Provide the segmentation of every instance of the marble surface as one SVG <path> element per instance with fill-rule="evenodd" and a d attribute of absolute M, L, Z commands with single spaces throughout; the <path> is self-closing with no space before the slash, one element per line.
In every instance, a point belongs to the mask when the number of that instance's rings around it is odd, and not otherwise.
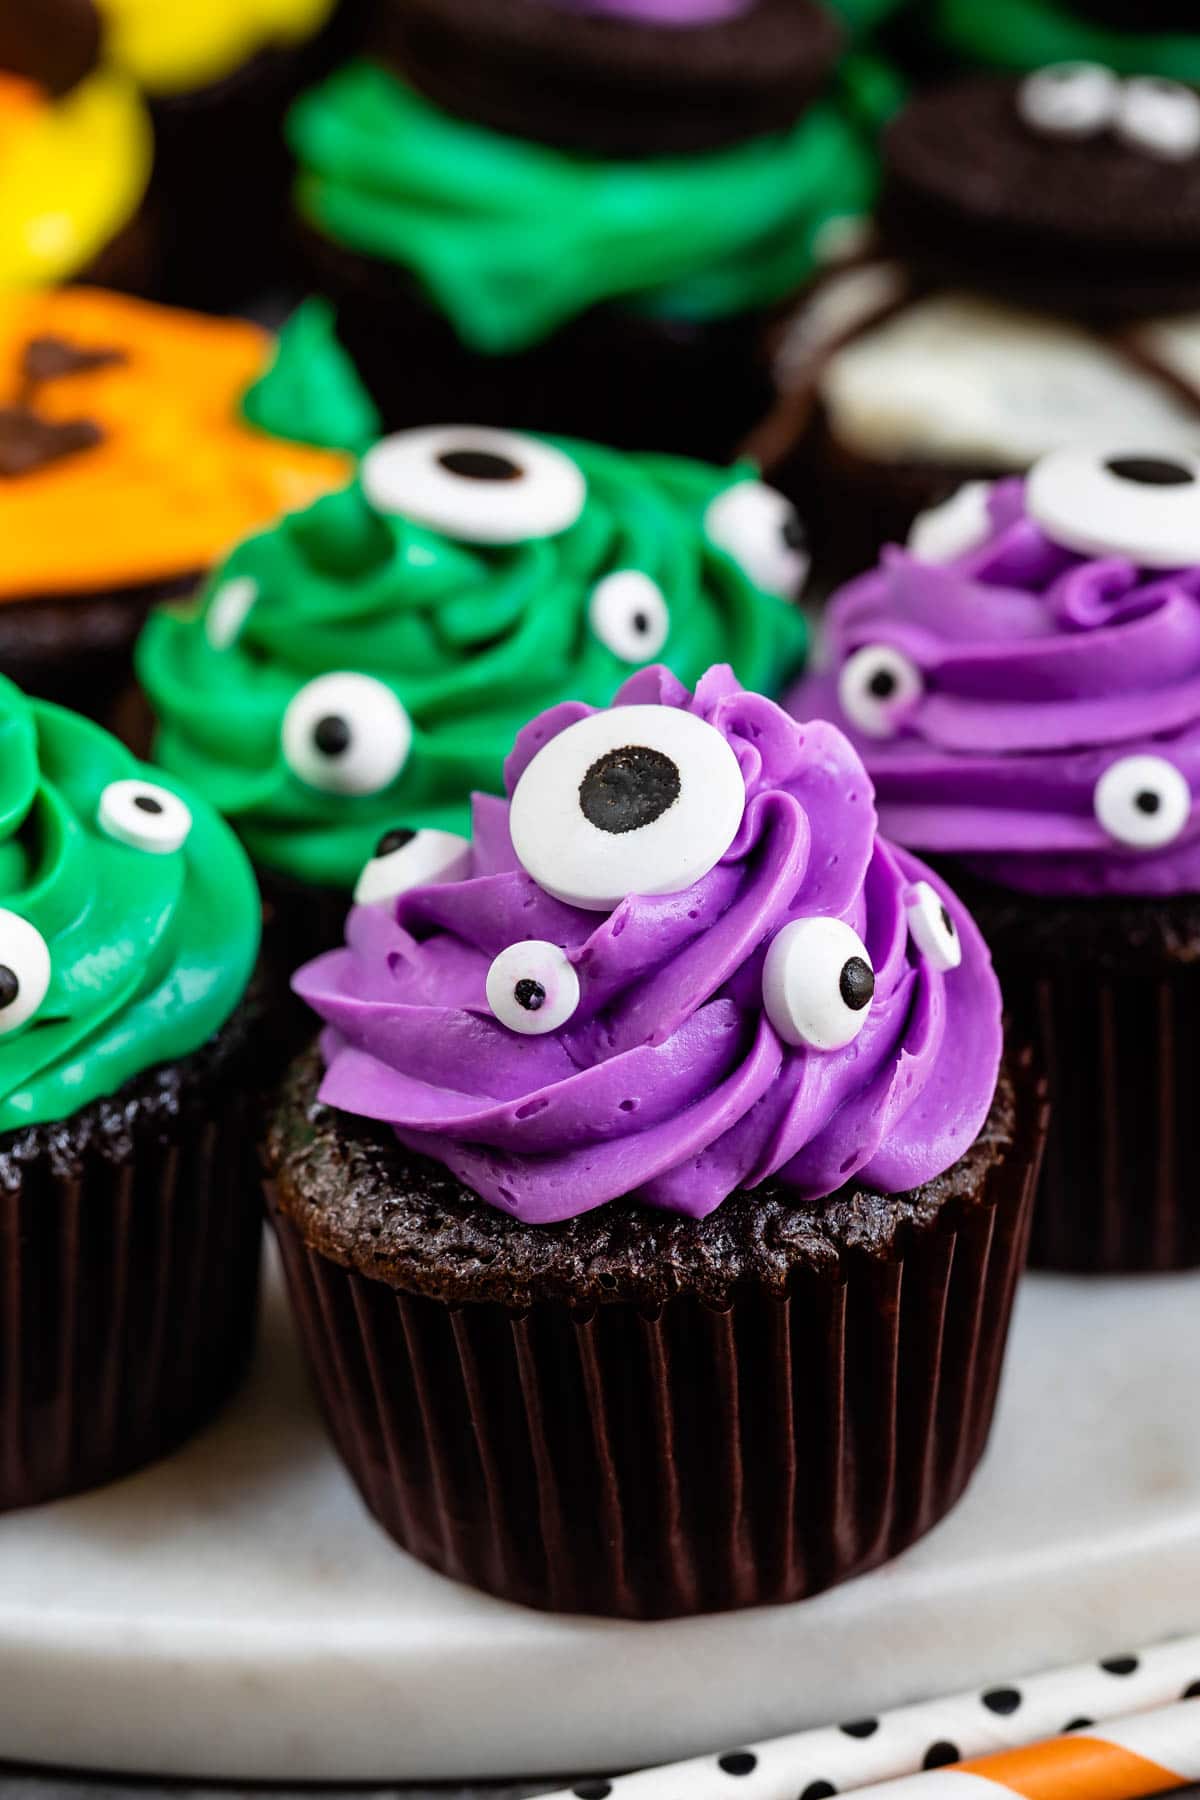
<path fill-rule="evenodd" d="M 241 1400 L 199 1440 L 159 1467 L 99 1493 L 0 1521 L 0 1750 L 9 1760 L 201 1779 L 400 1782 L 573 1774 L 670 1759 L 1113 1651 L 1200 1626 L 1200 1447 L 1195 1398 L 1200 1346 L 1200 1276 L 1096 1283 L 1034 1276 L 1024 1287 L 997 1432 L 983 1470 L 955 1514 L 896 1564 L 802 1605 L 651 1626 L 545 1616 L 504 1605 L 435 1576 L 399 1553 L 369 1520 L 322 1438 L 274 1283 L 257 1368 Z"/>

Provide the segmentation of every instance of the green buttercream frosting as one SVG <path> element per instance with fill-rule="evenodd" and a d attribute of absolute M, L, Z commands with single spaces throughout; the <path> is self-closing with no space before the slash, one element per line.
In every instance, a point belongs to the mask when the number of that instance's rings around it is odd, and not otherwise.
<path fill-rule="evenodd" d="M 813 241 L 828 218 L 868 211 L 874 194 L 875 163 L 867 138 L 833 99 L 812 106 L 793 129 L 706 156 L 635 162 L 600 161 L 495 133 L 440 111 L 379 66 L 356 61 L 298 101 L 289 117 L 289 137 L 301 168 L 296 197 L 300 212 L 313 227 L 355 252 L 412 270 L 466 344 L 483 353 L 505 354 L 533 345 L 594 304 L 620 298 L 689 321 L 715 319 L 774 303 L 811 273 Z"/>
<path fill-rule="evenodd" d="M 358 376 L 351 358 L 336 338 L 334 309 L 328 302 L 314 297 L 303 302 L 282 326 L 271 363 L 243 397 L 242 410 L 249 423 L 277 436 L 326 448 L 361 452 L 380 435 L 382 420 Z"/>
<path fill-rule="evenodd" d="M 1124 75 L 1155 75 L 1188 83 L 1200 83 L 1200 17 L 1194 32 L 1171 32 L 1155 30 L 1120 31 L 1086 19 L 1066 5 L 1055 4 L 1053 0 L 936 0 L 933 24 L 944 42 L 964 57 L 1020 72 L 1063 61 L 1085 60 L 1101 63 Z"/>
<path fill-rule="evenodd" d="M 775 693 L 802 660 L 806 628 L 798 608 L 756 585 L 736 559 L 706 536 L 704 513 L 715 496 L 754 477 L 748 468 L 720 471 L 685 460 L 626 455 L 592 446 L 560 443 L 586 478 L 586 497 L 576 521 L 556 534 L 504 546 L 462 542 L 369 505 L 360 481 L 239 546 L 210 582 L 197 610 L 162 609 L 151 618 L 138 645 L 137 666 L 160 723 L 156 751 L 164 766 L 198 789 L 234 823 L 257 862 L 305 881 L 349 889 L 385 830 L 395 827 L 469 830 L 469 794 L 475 789 L 502 791 L 502 763 L 521 724 L 559 699 L 576 698 L 602 707 L 639 663 L 663 661 L 689 686 L 714 662 L 730 661 L 745 686 Z M 400 774 L 374 793 L 330 793 L 302 778 L 283 750 L 283 722 L 289 703 L 314 678 L 343 670 L 373 676 L 398 698 L 412 722 L 412 744 Z M 598 632 L 591 595 L 604 576 L 627 569 L 651 577 L 666 602 L 665 640 L 618 654 Z"/>
<path fill-rule="evenodd" d="M 259 947 L 260 905 L 252 873 L 236 837 L 206 801 L 136 760 L 124 746 L 95 724 L 58 707 L 29 699 L 0 676 L 0 907 L 36 928 L 49 952 L 50 983 L 36 1011 L 13 1029 L 2 1029 L 37 984 L 27 937 L 0 916 L 0 962 L 8 1005 L 0 1007 L 0 1131 L 61 1119 L 120 1088 L 130 1077 L 198 1050 L 234 1011 L 247 985 Z M 180 848 L 154 853 L 119 840 L 100 824 L 101 798 L 111 783 L 135 780 L 178 795 L 192 814 L 191 830 Z"/>

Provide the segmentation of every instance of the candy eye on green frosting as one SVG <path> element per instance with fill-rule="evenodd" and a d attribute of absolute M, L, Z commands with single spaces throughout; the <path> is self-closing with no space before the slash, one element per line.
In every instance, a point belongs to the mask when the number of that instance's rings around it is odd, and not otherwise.
<path fill-rule="evenodd" d="M 1122 31 L 1088 19 L 1063 0 L 938 0 L 933 12 L 933 27 L 950 47 L 966 57 L 1021 72 L 1061 62 L 1096 61 L 1123 75 L 1152 75 L 1193 84 L 1200 83 L 1200 18 L 1192 31 L 1173 31 L 1149 28 Z"/>
<path fill-rule="evenodd" d="M 561 698 L 605 705 L 635 667 L 662 661 L 687 683 L 716 661 L 732 662 L 745 686 L 775 693 L 803 658 L 803 615 L 781 595 L 802 580 L 806 559 L 795 513 L 747 470 L 721 471 L 685 461 L 465 429 L 388 439 L 366 458 L 360 480 L 239 547 L 211 580 L 198 609 L 163 609 L 151 618 L 138 647 L 138 670 L 158 718 L 158 760 L 232 821 L 257 862 L 301 880 L 350 890 L 384 832 L 395 828 L 467 831 L 472 790 L 501 791 L 503 761 L 520 725 Z M 517 518 L 527 521 L 520 542 L 495 541 Z M 414 449 L 436 435 L 441 448 L 423 462 Z"/>
<path fill-rule="evenodd" d="M 242 997 L 257 955 L 261 910 L 252 874 L 237 839 L 209 805 L 138 762 L 117 740 L 88 720 L 28 697 L 0 676 L 0 1131 L 66 1118 L 82 1106 L 114 1092 L 135 1075 L 199 1049 L 228 1018 Z"/>

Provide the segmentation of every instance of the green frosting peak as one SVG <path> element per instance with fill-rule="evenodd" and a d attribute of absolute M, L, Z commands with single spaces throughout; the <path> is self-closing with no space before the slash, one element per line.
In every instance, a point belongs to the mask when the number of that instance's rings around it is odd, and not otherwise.
<path fill-rule="evenodd" d="M 356 372 L 353 362 L 336 337 L 334 308 L 315 296 L 302 303 L 283 325 L 269 366 L 243 397 L 242 409 L 247 421 L 271 434 L 322 447 L 360 453 L 381 434 L 382 420 Z"/>
<path fill-rule="evenodd" d="M 398 827 L 468 831 L 471 790 L 502 791 L 502 764 L 520 725 L 555 702 L 569 697 L 604 706 L 634 667 L 662 660 L 689 686 L 714 662 L 730 661 L 746 686 L 776 693 L 802 660 L 806 629 L 799 609 L 759 584 L 706 530 L 706 513 L 718 496 L 740 497 L 721 514 L 720 543 L 736 543 L 747 513 L 750 563 L 764 546 L 786 570 L 786 507 L 756 484 L 751 470 L 722 471 L 679 459 L 627 455 L 580 443 L 550 446 L 550 468 L 536 473 L 541 442 L 504 435 L 529 464 L 519 482 L 456 478 L 417 432 L 383 442 L 402 475 L 396 511 L 370 504 L 372 456 L 358 481 L 240 546 L 210 581 L 198 608 L 161 610 L 150 619 L 138 648 L 138 668 L 159 720 L 157 756 L 233 821 L 257 862 L 302 880 L 349 889 L 385 831 Z M 489 484 L 502 506 L 529 522 L 520 542 L 471 542 L 471 513 Z M 439 517 L 443 532 L 397 510 L 406 482 L 411 483 L 409 514 Z M 548 535 L 532 535 L 542 506 L 554 514 Z M 333 675 L 350 679 L 339 688 L 310 685 Z M 463 505 L 462 536 L 453 536 L 455 504 Z M 312 749 L 322 725 L 333 752 Z"/>
<path fill-rule="evenodd" d="M 412 270 L 467 344 L 480 353 L 505 354 L 533 345 L 594 304 L 629 299 L 673 318 L 712 319 L 771 305 L 812 272 L 814 240 L 828 218 L 869 211 L 874 188 L 874 163 L 867 137 L 833 100 L 818 102 L 789 131 L 748 141 L 710 155 L 636 162 L 601 161 L 499 134 L 442 112 L 379 66 L 356 61 L 299 100 L 289 116 L 289 137 L 301 168 L 296 200 L 303 215 L 317 229 L 355 252 Z"/>
<path fill-rule="evenodd" d="M 1081 60 L 1102 63 L 1122 75 L 1151 75 L 1200 85 L 1200 18 L 1192 31 L 1165 31 L 1147 27 L 1122 31 L 1081 17 L 1077 10 L 1057 0 L 936 0 L 932 24 L 945 43 L 961 56 L 1019 72 L 1059 62 Z"/>
<path fill-rule="evenodd" d="M 206 802 L 145 765 L 100 727 L 61 708 L 27 698 L 0 676 L 0 1113 L 0 1131 L 63 1119 L 140 1073 L 198 1050 L 233 1012 L 247 985 L 259 945 L 260 906 L 252 874 L 237 839 Z M 144 849 L 126 840 L 147 830 L 184 836 L 179 848 Z"/>

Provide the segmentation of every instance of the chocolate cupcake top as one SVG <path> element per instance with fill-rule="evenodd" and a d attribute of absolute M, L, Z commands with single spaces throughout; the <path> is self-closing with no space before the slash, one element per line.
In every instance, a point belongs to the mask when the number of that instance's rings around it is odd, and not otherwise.
<path fill-rule="evenodd" d="M 337 0 L 97 0 L 106 28 L 106 49 L 115 64 L 129 72 L 146 91 L 158 97 L 205 87 L 232 74 L 260 52 L 304 43 L 316 34 L 332 14 Z"/>
<path fill-rule="evenodd" d="M 29 699 L 0 676 L 0 1132 L 65 1118 L 146 1070 L 197 1051 L 234 1011 L 246 988 L 257 954 L 261 908 L 250 867 L 233 834 L 205 801 L 138 761 L 100 726 L 57 707 Z"/>
<path fill-rule="evenodd" d="M 870 782 L 849 743 L 827 724 L 797 725 L 769 700 L 741 690 L 728 668 L 710 669 L 692 695 L 661 667 L 635 674 L 603 712 L 572 702 L 553 708 L 521 731 L 505 771 L 509 802 L 477 796 L 470 859 L 438 886 L 412 886 L 402 857 L 368 872 L 340 948 L 299 973 L 294 986 L 326 1022 L 324 1101 L 394 1127 L 403 1145 L 440 1161 L 486 1202 L 530 1224 L 552 1223 L 624 1196 L 692 1218 L 705 1217 L 733 1192 L 774 1177 L 800 1201 L 830 1194 L 854 1175 L 887 1191 L 907 1191 L 948 1168 L 976 1137 L 993 1099 L 1000 1054 L 1000 994 L 976 927 L 934 875 L 878 838 Z"/>
<path fill-rule="evenodd" d="M 777 688 L 802 657 L 805 624 L 788 600 L 807 571 L 802 530 L 790 506 L 749 472 L 547 441 L 494 430 L 448 427 L 414 430 L 385 439 L 365 456 L 355 484 L 239 547 L 212 581 L 198 611 L 164 610 L 150 620 L 138 650 L 138 670 L 160 720 L 157 755 L 234 821 L 257 861 L 297 878 L 349 889 L 383 834 L 465 831 L 472 788 L 499 789 L 504 756 L 525 719 L 568 693 L 605 704 L 631 667 L 663 658 L 692 681 L 718 654 L 728 654 L 745 680 Z"/>
<path fill-rule="evenodd" d="M 1122 74 L 1151 74 L 1183 82 L 1200 83 L 1200 29 L 1192 0 L 983 0 L 932 0 L 932 29 L 945 47 L 975 62 L 1026 70 L 1064 61 L 1097 61 Z"/>
<path fill-rule="evenodd" d="M 924 852 L 959 855 L 981 874 L 1003 885 L 1049 895 L 1153 895 L 1195 892 L 1200 884 L 1200 689 L 1200 461 L 1183 455 L 1067 449 L 1040 460 L 1027 478 L 967 486 L 945 505 L 917 521 L 908 549 L 886 549 L 879 567 L 843 588 L 828 612 L 828 671 L 801 683 L 788 704 L 801 718 L 819 714 L 841 723 L 860 748 L 877 791 L 883 828 L 899 841 Z"/>
<path fill-rule="evenodd" d="M 768 306 L 793 289 L 812 267 L 814 240 L 831 217 L 868 211 L 874 188 L 874 162 L 865 134 L 834 101 L 818 101 L 789 129 L 701 156 L 622 162 L 594 159 L 489 130 L 442 111 L 381 66 L 356 61 L 296 103 L 287 130 L 301 170 L 295 197 L 304 222 L 346 249 L 411 271 L 471 348 L 486 354 L 507 354 L 533 345 L 593 305 L 626 298 L 674 318 L 708 320 Z"/>

